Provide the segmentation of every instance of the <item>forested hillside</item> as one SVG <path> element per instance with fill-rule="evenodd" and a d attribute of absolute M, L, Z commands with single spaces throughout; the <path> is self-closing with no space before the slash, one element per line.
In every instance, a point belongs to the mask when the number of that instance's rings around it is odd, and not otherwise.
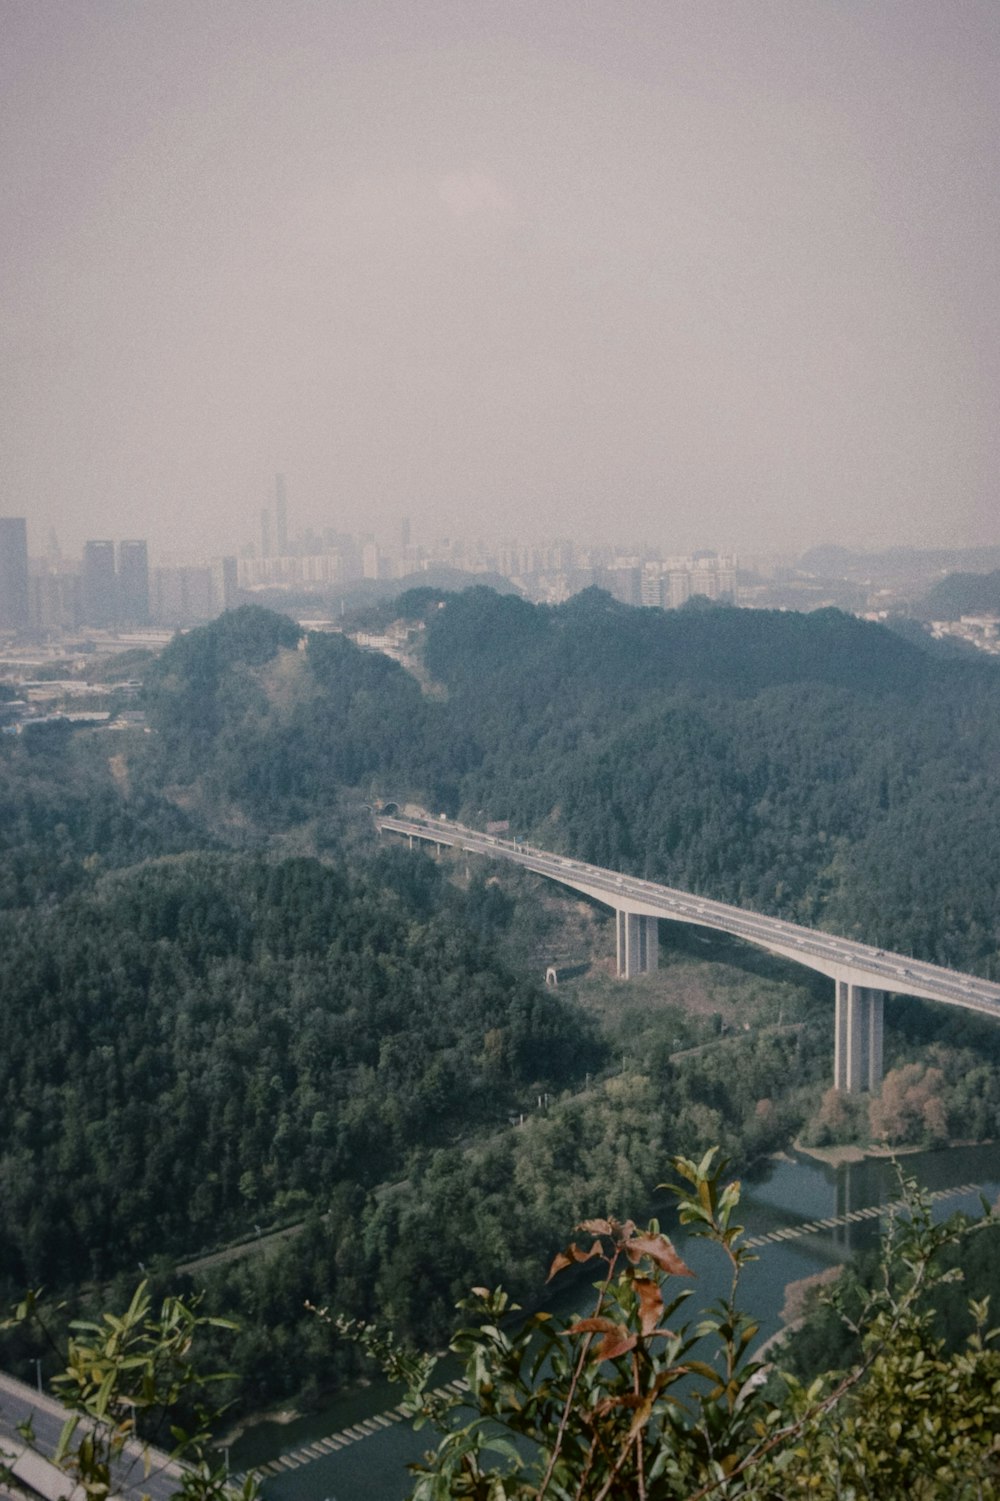
<path fill-rule="evenodd" d="M 595 590 L 550 609 L 478 589 L 456 597 L 418 590 L 396 605 L 422 643 L 410 670 L 339 635 L 305 636 L 285 617 L 247 608 L 175 640 L 145 674 L 149 732 L 0 738 L 0 1277 L 11 1296 L 27 1283 L 109 1276 L 152 1261 L 167 1286 L 173 1262 L 278 1223 L 306 1227 L 269 1256 L 208 1273 L 211 1303 L 247 1325 L 236 1359 L 246 1404 L 331 1378 L 329 1358 L 302 1329 L 303 1299 L 312 1294 L 361 1315 L 388 1309 L 407 1332 L 444 1330 L 452 1302 L 471 1281 L 494 1277 L 533 1287 L 550 1240 L 601 1197 L 626 1213 L 645 1208 L 667 1148 L 696 1153 L 717 1140 L 744 1158 L 782 1145 L 817 1108 L 828 1077 L 831 1040 L 809 989 L 765 972 L 744 982 L 758 1032 L 727 1039 L 718 1015 L 623 1018 L 602 1035 L 574 1002 L 544 993 L 511 939 L 532 892 L 514 898 L 484 869 L 457 884 L 423 855 L 377 849 L 367 807 L 391 796 L 482 824 L 497 817 L 555 849 L 995 975 L 1000 894 L 1000 678 L 991 664 L 940 662 L 888 632 L 831 611 L 805 616 L 702 607 L 671 613 L 625 609 Z M 944 1093 L 913 1129 L 947 1132 L 951 1096 L 989 1133 L 1000 1108 L 971 1023 L 934 1062 Z M 552 1095 L 517 1132 L 507 1121 Z M 823 1130 L 851 1129 L 829 1109 Z"/>
<path fill-rule="evenodd" d="M 673 612 L 633 611 L 591 593 L 546 613 L 513 602 L 465 597 L 430 618 L 427 665 L 450 689 L 449 710 L 480 729 L 483 759 L 463 785 L 462 813 L 484 806 L 531 828 L 539 840 L 587 858 L 948 962 L 985 966 L 995 961 L 1000 885 L 990 851 L 1000 833 L 1000 677 L 990 665 L 939 664 L 883 629 L 829 611 L 807 616 L 723 609 Z"/>
<path fill-rule="evenodd" d="M 920 603 L 920 615 L 927 619 L 957 619 L 966 614 L 995 614 L 1000 611 L 1000 570 L 987 573 L 951 573 L 934 585 Z"/>
<path fill-rule="evenodd" d="M 161 1251 L 188 1252 L 245 1226 L 248 1214 L 267 1217 L 327 1194 L 342 1179 L 367 1187 L 402 1169 L 411 1142 L 442 1143 L 460 1126 L 501 1112 L 515 1087 L 539 1078 L 556 1087 L 587 1054 L 558 1002 L 520 987 L 491 950 L 450 914 L 407 894 L 305 860 L 274 862 L 199 856 L 156 862 L 98 881 L 87 893 L 5 923 L 0 953 L 3 1200 L 0 1255 L 14 1280 L 51 1282 L 79 1272 L 82 1245 L 95 1276 Z"/>
<path fill-rule="evenodd" d="M 442 601 L 421 591 L 398 605 L 426 617 L 424 664 L 447 697 L 429 697 L 400 665 L 336 636 L 311 638 L 305 651 L 278 650 L 266 667 L 244 662 L 218 672 L 207 637 L 194 631 L 161 659 L 151 690 L 150 713 L 159 733 L 159 778 L 179 777 L 216 807 L 235 807 L 261 828 L 328 820 L 345 784 L 368 798 L 409 796 L 474 823 L 499 817 L 557 850 L 985 973 L 997 962 L 1000 878 L 992 853 L 1000 837 L 1000 674 L 991 663 L 940 662 L 886 630 L 828 610 L 806 615 L 720 609 L 632 610 L 593 590 L 552 609 L 474 589 Z"/>

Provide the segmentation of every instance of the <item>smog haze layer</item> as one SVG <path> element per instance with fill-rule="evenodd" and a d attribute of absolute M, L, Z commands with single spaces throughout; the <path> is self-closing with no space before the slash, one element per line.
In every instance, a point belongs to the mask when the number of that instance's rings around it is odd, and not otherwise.
<path fill-rule="evenodd" d="M 390 530 L 408 515 L 414 533 L 641 540 L 667 548 L 798 549 L 824 539 L 855 547 L 996 543 L 1000 291 L 998 287 L 1000 11 L 994 0 L 697 0 L 336 0 L 72 0 L 0 0 L 5 41 L 1 66 L 4 368 L 2 514 L 27 516 L 33 552 L 53 526 L 67 551 L 89 537 L 148 537 L 157 548 L 231 549 L 250 536 L 282 470 L 296 526 Z"/>

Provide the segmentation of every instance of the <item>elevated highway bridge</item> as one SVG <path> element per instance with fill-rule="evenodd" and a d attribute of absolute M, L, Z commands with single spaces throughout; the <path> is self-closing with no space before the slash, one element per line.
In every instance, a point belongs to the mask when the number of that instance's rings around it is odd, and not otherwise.
<path fill-rule="evenodd" d="M 623 979 L 658 968 L 659 920 L 681 922 L 726 933 L 830 977 L 834 981 L 835 1003 L 834 1085 L 839 1091 L 854 1092 L 877 1089 L 883 1073 L 883 1014 L 885 993 L 917 997 L 980 1012 L 1000 1019 L 1000 984 L 755 912 L 537 849 L 518 841 L 485 834 L 442 818 L 375 814 L 377 829 L 417 840 L 510 861 L 613 908 L 616 914 L 618 975 Z"/>

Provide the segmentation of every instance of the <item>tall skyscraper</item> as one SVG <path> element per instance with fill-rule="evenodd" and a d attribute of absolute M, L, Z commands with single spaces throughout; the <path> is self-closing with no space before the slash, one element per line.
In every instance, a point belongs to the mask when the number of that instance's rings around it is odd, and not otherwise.
<path fill-rule="evenodd" d="M 21 517 L 0 517 L 0 629 L 20 629 L 29 625 L 29 594 L 26 519 Z"/>
<path fill-rule="evenodd" d="M 132 540 L 119 543 L 118 557 L 117 620 L 120 625 L 141 626 L 149 624 L 149 578 L 147 544 L 145 540 Z"/>
<path fill-rule="evenodd" d="M 261 558 L 267 558 L 272 556 L 271 520 L 270 511 L 264 507 L 260 514 L 261 548 Z"/>
<path fill-rule="evenodd" d="M 85 543 L 83 560 L 82 593 L 83 623 L 95 627 L 109 629 L 114 628 L 117 614 L 116 595 L 115 544 L 109 540 L 92 540 Z"/>
<path fill-rule="evenodd" d="M 275 476 L 275 541 L 277 555 L 283 557 L 288 555 L 287 521 L 287 504 L 286 499 L 285 476 L 280 473 Z"/>

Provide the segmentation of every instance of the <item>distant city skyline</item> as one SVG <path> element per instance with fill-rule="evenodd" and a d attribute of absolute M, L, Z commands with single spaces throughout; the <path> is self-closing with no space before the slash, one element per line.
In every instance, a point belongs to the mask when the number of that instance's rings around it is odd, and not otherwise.
<path fill-rule="evenodd" d="M 67 551 L 95 537 L 147 538 L 151 550 L 217 554 L 254 535 L 280 472 L 299 526 L 395 534 L 408 517 L 415 537 L 482 534 L 601 542 L 632 537 L 664 549 L 802 550 L 811 544 L 965 546 L 994 542 L 1000 470 L 1000 178 L 1000 7 L 992 0 L 782 0 L 736 8 L 727 0 L 547 0 L 427 0 L 338 0 L 164 0 L 3 0 L 1 191 L 6 210 L 0 302 L 5 347 L 0 512 L 27 516 L 36 539 L 54 526 Z"/>
<path fill-rule="evenodd" d="M 29 551 L 26 518 L 0 516 L 0 633 L 25 643 L 58 642 L 75 633 L 146 643 L 162 632 L 204 623 L 230 608 L 255 601 L 300 614 L 303 619 L 330 619 L 417 585 L 452 590 L 476 582 L 518 593 L 532 602 L 555 606 L 594 586 L 625 605 L 674 611 L 697 599 L 753 609 L 806 611 L 832 606 L 876 620 L 900 615 L 935 620 L 934 634 L 995 655 L 1000 651 L 996 581 L 1000 576 L 1000 545 L 967 550 L 890 548 L 880 553 L 818 547 L 802 555 L 767 553 L 744 555 L 704 548 L 685 554 L 629 545 L 588 546 L 563 538 L 537 544 L 511 539 L 501 543 L 456 537 L 421 544 L 406 517 L 393 540 L 335 530 L 290 532 L 284 475 L 275 476 L 274 512 L 261 512 L 259 542 L 223 555 L 151 556 L 146 539 L 87 539 L 80 559 L 65 553 L 51 531 L 43 554 Z M 934 593 L 947 574 L 956 587 Z M 926 610 L 933 596 L 935 613 Z"/>
<path fill-rule="evenodd" d="M 162 549 L 146 538 L 96 538 L 83 527 L 83 540 L 78 547 L 67 545 L 52 526 L 43 539 L 29 517 L 0 517 L 0 524 L 19 527 L 32 572 L 84 572 L 93 549 L 110 549 L 120 568 L 124 559 L 134 563 L 141 553 L 143 566 L 188 567 L 206 566 L 227 558 L 240 565 L 332 553 L 346 545 L 401 565 L 409 557 L 415 566 L 428 560 L 470 562 L 481 568 L 483 558 L 504 557 L 508 563 L 516 553 L 597 559 L 622 566 L 629 560 L 666 562 L 714 557 L 729 566 L 754 567 L 758 563 L 796 565 L 814 554 L 834 561 L 841 554 L 858 561 L 906 553 L 967 557 L 971 571 L 994 570 L 993 555 L 1000 559 L 1000 525 L 994 540 L 968 546 L 943 544 L 921 548 L 902 538 L 890 538 L 877 548 L 851 548 L 815 538 L 804 547 L 760 547 L 739 551 L 732 546 L 703 544 L 686 549 L 655 544 L 647 539 L 612 535 L 602 540 L 533 533 L 526 535 L 481 529 L 474 533 L 457 530 L 448 535 L 419 535 L 407 518 L 390 529 L 298 526 L 298 519 L 288 507 L 284 484 L 278 490 L 281 521 L 268 506 L 251 519 L 243 535 L 226 539 L 220 547 L 206 550 L 191 543 L 176 546 L 174 538 Z M 973 558 L 978 553 L 988 560 L 980 565 Z M 499 570 L 508 574 L 517 570 L 509 566 Z"/>
<path fill-rule="evenodd" d="M 324 533 L 370 539 L 389 554 L 402 546 L 436 553 L 444 546 L 495 549 L 523 546 L 542 549 L 567 543 L 585 550 L 662 555 L 712 552 L 728 555 L 737 551 L 726 537 L 710 538 L 691 530 L 696 539 L 689 547 L 670 546 L 670 539 L 656 539 L 618 532 L 610 519 L 603 536 L 547 531 L 540 525 L 520 529 L 494 524 L 424 530 L 406 514 L 380 525 L 374 517 L 358 526 L 339 525 L 335 516 L 317 524 L 305 522 L 289 499 L 285 474 L 271 476 L 269 492 L 262 488 L 262 504 L 229 534 L 213 531 L 214 545 L 200 545 L 197 538 L 170 535 L 160 544 L 155 525 L 144 538 L 150 559 L 175 564 L 195 564 L 216 556 L 263 557 L 300 552 L 310 540 L 320 552 Z M 26 517 L 28 551 L 33 560 L 58 558 L 66 562 L 83 562 L 88 544 L 96 540 L 99 529 L 83 512 L 69 530 L 37 524 L 28 509 Z M 812 548 L 829 544 L 829 538 L 815 536 L 802 547 L 749 547 L 743 551 L 792 558 Z M 890 539 L 886 546 L 909 545 L 904 539 Z M 1000 522 L 992 540 L 1000 546 Z M 275 482 L 283 482 L 275 497 Z M 114 540 L 129 541 L 123 533 Z"/>

